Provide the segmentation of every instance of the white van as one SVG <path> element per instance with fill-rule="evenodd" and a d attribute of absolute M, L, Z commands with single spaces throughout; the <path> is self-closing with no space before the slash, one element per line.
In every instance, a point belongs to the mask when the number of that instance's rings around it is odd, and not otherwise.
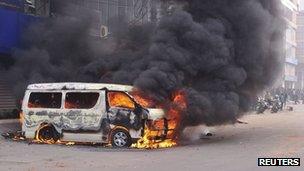
<path fill-rule="evenodd" d="M 161 135 L 157 137 L 166 138 L 167 129 L 167 122 L 163 109 L 147 109 L 138 104 L 129 93 L 133 90 L 132 86 L 109 84 L 75 83 L 48 83 L 46 84 L 33 84 L 28 86 L 22 104 L 22 111 L 24 118 L 22 125 L 22 130 L 25 137 L 29 139 L 37 139 L 46 142 L 55 142 L 58 140 L 64 141 L 102 143 L 110 144 L 114 147 L 128 147 L 143 136 L 145 127 L 155 120 L 159 121 L 163 119 L 164 127 L 161 131 Z"/>

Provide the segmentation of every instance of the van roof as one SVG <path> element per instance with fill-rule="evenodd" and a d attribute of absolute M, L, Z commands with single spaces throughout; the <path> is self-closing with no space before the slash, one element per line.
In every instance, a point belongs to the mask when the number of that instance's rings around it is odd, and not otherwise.
<path fill-rule="evenodd" d="M 66 83 L 50 83 L 32 84 L 28 85 L 27 89 L 30 90 L 95 90 L 106 89 L 114 91 L 123 91 L 128 92 L 132 91 L 134 87 L 133 86 L 116 84 L 111 84 L 93 83 L 79 83 L 70 82 Z"/>

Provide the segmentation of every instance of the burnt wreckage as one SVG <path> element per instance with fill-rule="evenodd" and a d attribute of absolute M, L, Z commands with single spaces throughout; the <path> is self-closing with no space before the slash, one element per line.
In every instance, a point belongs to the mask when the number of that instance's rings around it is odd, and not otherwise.
<path fill-rule="evenodd" d="M 133 91 L 133 87 L 124 85 L 106 84 L 76 83 L 52 83 L 48 84 L 35 84 L 29 85 L 25 93 L 22 105 L 22 114 L 23 118 L 22 125 L 22 132 L 27 139 L 34 139 L 48 143 L 54 143 L 59 140 L 63 141 L 86 142 L 110 144 L 115 147 L 128 147 L 135 142 L 144 136 L 145 131 L 145 127 L 149 126 L 149 129 L 155 129 L 159 132 L 155 138 L 161 139 L 165 139 L 168 132 L 168 124 L 163 109 L 151 109 L 142 107 L 129 93 Z M 161 128 L 155 128 L 152 123 L 155 121 L 163 123 Z"/>

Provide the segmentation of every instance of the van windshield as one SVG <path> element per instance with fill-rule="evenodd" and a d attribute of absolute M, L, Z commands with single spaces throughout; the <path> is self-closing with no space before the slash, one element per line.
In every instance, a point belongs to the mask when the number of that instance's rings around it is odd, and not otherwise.
<path fill-rule="evenodd" d="M 135 109 L 135 103 L 126 93 L 122 92 L 119 92 L 111 91 L 109 92 L 108 93 L 108 103 L 110 107 L 119 107 L 131 109 Z"/>

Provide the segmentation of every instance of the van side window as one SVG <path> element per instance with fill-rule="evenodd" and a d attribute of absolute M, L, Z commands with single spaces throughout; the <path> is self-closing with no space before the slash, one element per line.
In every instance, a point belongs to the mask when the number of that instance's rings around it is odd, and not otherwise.
<path fill-rule="evenodd" d="M 96 104 L 98 100 L 99 96 L 99 93 L 94 93 L 88 92 L 90 93 L 68 92 L 70 93 L 66 93 L 65 104 L 65 108 L 68 109 L 89 109 L 93 108 Z"/>
<path fill-rule="evenodd" d="M 134 101 L 125 93 L 121 92 L 116 92 L 112 91 L 114 92 L 108 92 L 108 102 L 110 107 L 120 107 L 125 108 L 134 109 L 135 107 Z"/>
<path fill-rule="evenodd" d="M 32 92 L 30 95 L 28 105 L 29 108 L 54 108 L 58 109 L 61 108 L 62 93 L 48 93 L 36 92 Z"/>

